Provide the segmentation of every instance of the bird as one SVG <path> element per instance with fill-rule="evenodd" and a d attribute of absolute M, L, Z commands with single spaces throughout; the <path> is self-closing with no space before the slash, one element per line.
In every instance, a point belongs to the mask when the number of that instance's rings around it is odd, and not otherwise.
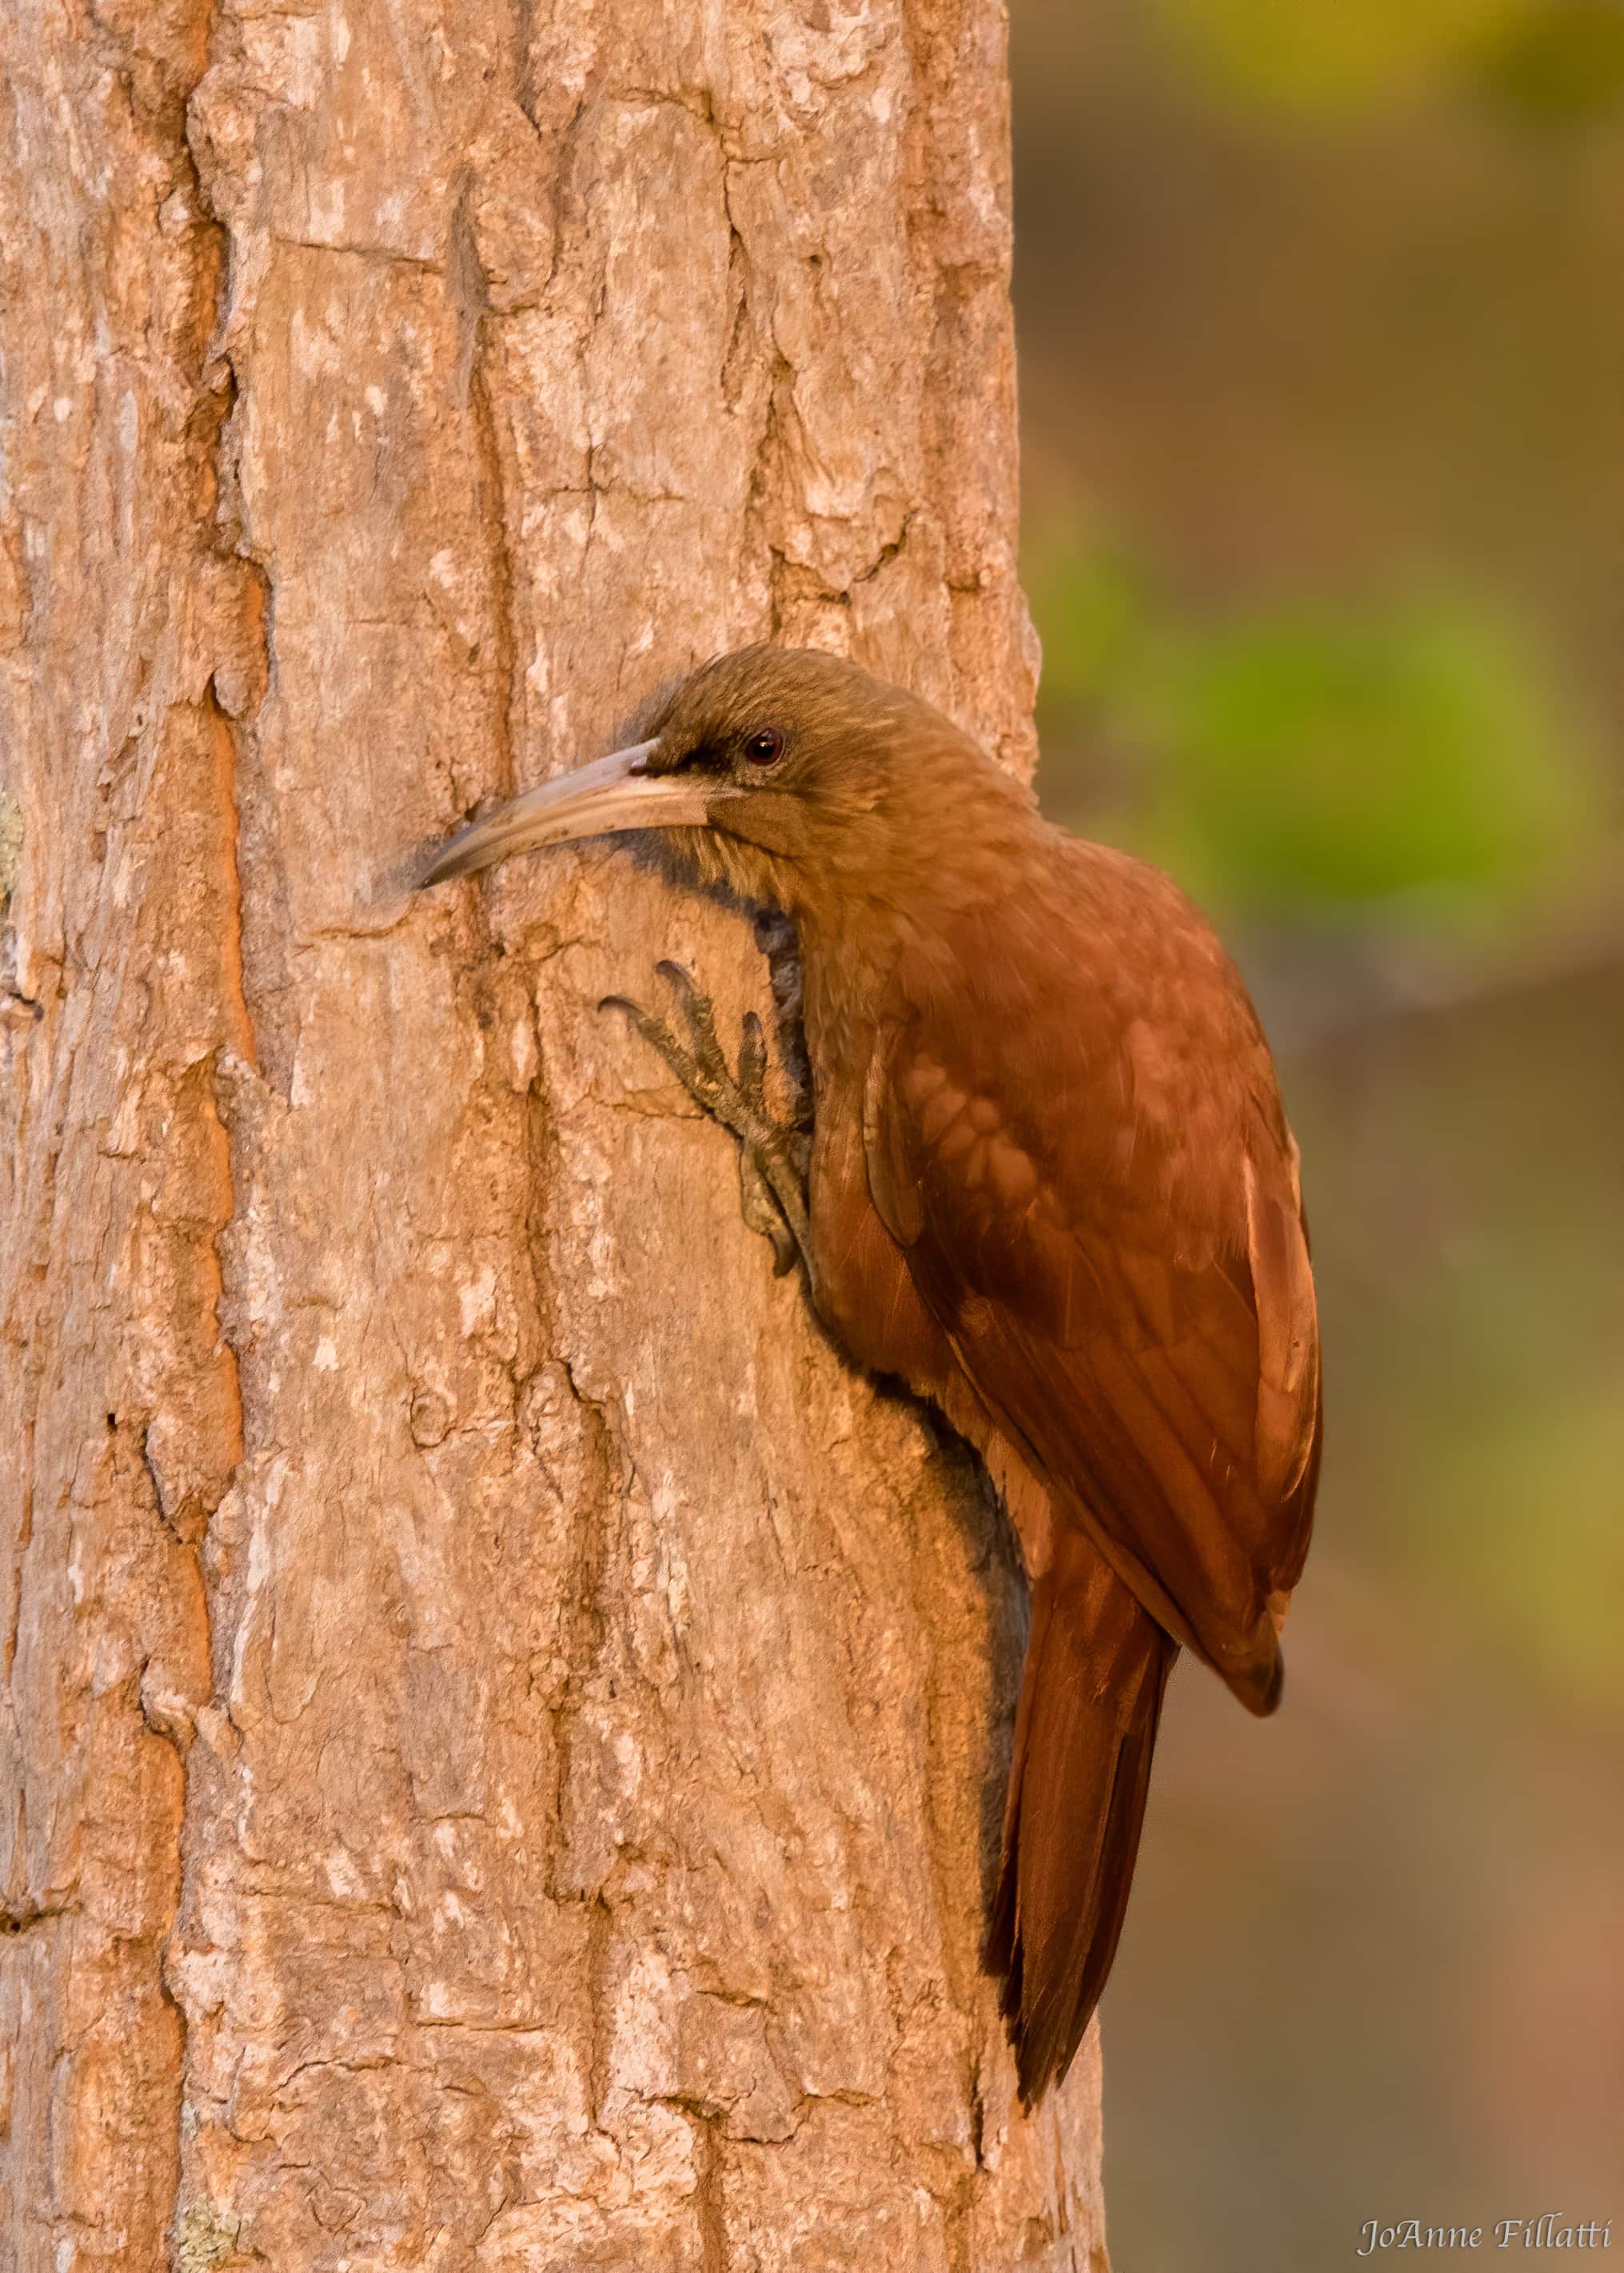
<path fill-rule="evenodd" d="M 425 889 L 537 848 L 626 831 L 658 830 L 686 874 L 794 926 L 811 1127 L 769 1113 L 762 1022 L 750 1013 L 730 1064 L 708 999 L 681 967 L 664 963 L 679 1024 L 613 996 L 699 1105 L 738 1139 L 746 1218 L 771 1239 L 778 1269 L 803 1265 L 814 1309 L 854 1365 L 905 1382 L 979 1452 L 1006 1506 L 1031 1585 L 1031 1611 L 984 1958 L 1000 1989 L 1025 2109 L 1065 2075 L 1105 1985 L 1124 1924 L 1168 1675 L 1181 1649 L 1209 1668 L 1253 1715 L 1272 1714 L 1282 1694 L 1281 1627 L 1308 1548 L 1322 1440 L 1320 1333 L 1298 1162 L 1267 1044 L 1242 979 L 1208 923 L 1169 876 L 1123 851 L 1069 835 L 1041 816 L 1033 793 L 939 709 L 834 654 L 764 642 L 711 658 L 649 699 L 619 750 L 511 799 L 448 841 L 419 878 Z"/>

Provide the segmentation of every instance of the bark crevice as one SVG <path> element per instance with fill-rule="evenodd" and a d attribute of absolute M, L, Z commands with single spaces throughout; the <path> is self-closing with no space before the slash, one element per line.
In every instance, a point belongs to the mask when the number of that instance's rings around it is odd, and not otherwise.
<path fill-rule="evenodd" d="M 486 2273 L 563 2263 L 682 2272 L 1081 2265 L 1099 2224 L 1094 2061 L 1035 2122 L 1019 2118 L 994 1995 L 976 1967 L 987 1807 L 1019 1641 L 1019 1587 L 989 1545 L 983 1490 L 914 1409 L 852 1374 L 740 1220 L 730 1151 L 598 1003 L 674 955 L 714 994 L 725 1031 L 761 1007 L 797 1090 L 793 934 L 727 909 L 601 849 L 416 900 L 406 885 L 450 814 L 593 752 L 647 690 L 706 654 L 768 633 L 846 646 L 1027 761 L 1032 656 L 1015 578 L 1002 16 L 993 0 L 899 0 L 823 18 L 767 0 L 718 16 L 510 0 L 288 17 L 236 4 L 146 12 L 110 0 L 89 45 L 33 0 L 8 19 L 21 124 L 0 193 L 6 386 L 50 407 L 16 423 L 21 562 L 0 561 L 7 1237 L 0 1257 L 0 1408 L 10 1414 L 5 1758 L 30 1763 L 0 1794 L 0 1999 L 37 2015 L 0 2172 L 19 2209 L 19 2269 L 389 2263 Z M 52 306 L 10 328 L 33 260 Z"/>

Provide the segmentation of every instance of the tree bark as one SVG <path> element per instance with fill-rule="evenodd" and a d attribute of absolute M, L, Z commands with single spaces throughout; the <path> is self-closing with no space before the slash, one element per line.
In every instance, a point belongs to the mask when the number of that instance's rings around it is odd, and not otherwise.
<path fill-rule="evenodd" d="M 639 695 L 705 653 L 767 634 L 845 649 L 932 696 L 1026 767 L 1034 658 L 1017 581 L 1004 26 L 997 0 L 748 0 L 691 10 L 646 0 L 408 0 L 291 9 L 274 0 L 17 0 L 4 11 L 0 204 L 0 895 L 4 899 L 4 1778 L 0 2207 L 22 2273 L 92 2268 L 778 2269 L 1101 2267 L 1096 2046 L 1061 2096 L 1026 2121 L 978 1949 L 1022 1632 L 1021 1586 L 979 1472 L 926 1416 L 846 1369 L 741 1218 L 730 1149 L 598 1000 L 676 955 L 738 1016 L 766 989 L 748 924 L 607 847 L 565 853 L 417 901 L 404 889 L 425 847 L 485 799 L 598 753 Z"/>

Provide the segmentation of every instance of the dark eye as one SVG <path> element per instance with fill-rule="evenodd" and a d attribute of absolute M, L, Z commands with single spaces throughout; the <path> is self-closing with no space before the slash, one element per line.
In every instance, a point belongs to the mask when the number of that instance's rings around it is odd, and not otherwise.
<path fill-rule="evenodd" d="M 748 734 L 743 744 L 744 756 L 753 763 L 764 766 L 775 762 L 783 752 L 785 739 L 783 732 L 775 727 L 765 727 Z"/>

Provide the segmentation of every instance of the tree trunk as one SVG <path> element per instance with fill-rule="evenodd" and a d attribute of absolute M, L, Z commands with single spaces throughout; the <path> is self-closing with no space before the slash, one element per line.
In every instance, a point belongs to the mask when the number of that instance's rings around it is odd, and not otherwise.
<path fill-rule="evenodd" d="M 926 1417 L 847 1369 L 741 1219 L 731 1150 L 599 1001 L 676 955 L 738 1016 L 766 986 L 748 924 L 605 847 L 562 853 L 417 900 L 404 889 L 424 848 L 484 799 L 598 753 L 639 695 L 705 653 L 767 634 L 844 649 L 934 697 L 1025 766 L 1034 662 L 1016 576 L 1004 29 L 997 0 L 741 0 L 704 10 L 640 0 L 412 0 L 294 11 L 270 0 L 15 0 L 4 14 L 0 892 L 4 893 L 4 1594 L 0 2170 L 9 2255 L 19 2269 L 209 2268 L 1049 2269 L 1101 2266 L 1096 2055 L 1028 2122 L 977 1954 L 1022 1632 L 1021 1587 L 979 1473 Z"/>

